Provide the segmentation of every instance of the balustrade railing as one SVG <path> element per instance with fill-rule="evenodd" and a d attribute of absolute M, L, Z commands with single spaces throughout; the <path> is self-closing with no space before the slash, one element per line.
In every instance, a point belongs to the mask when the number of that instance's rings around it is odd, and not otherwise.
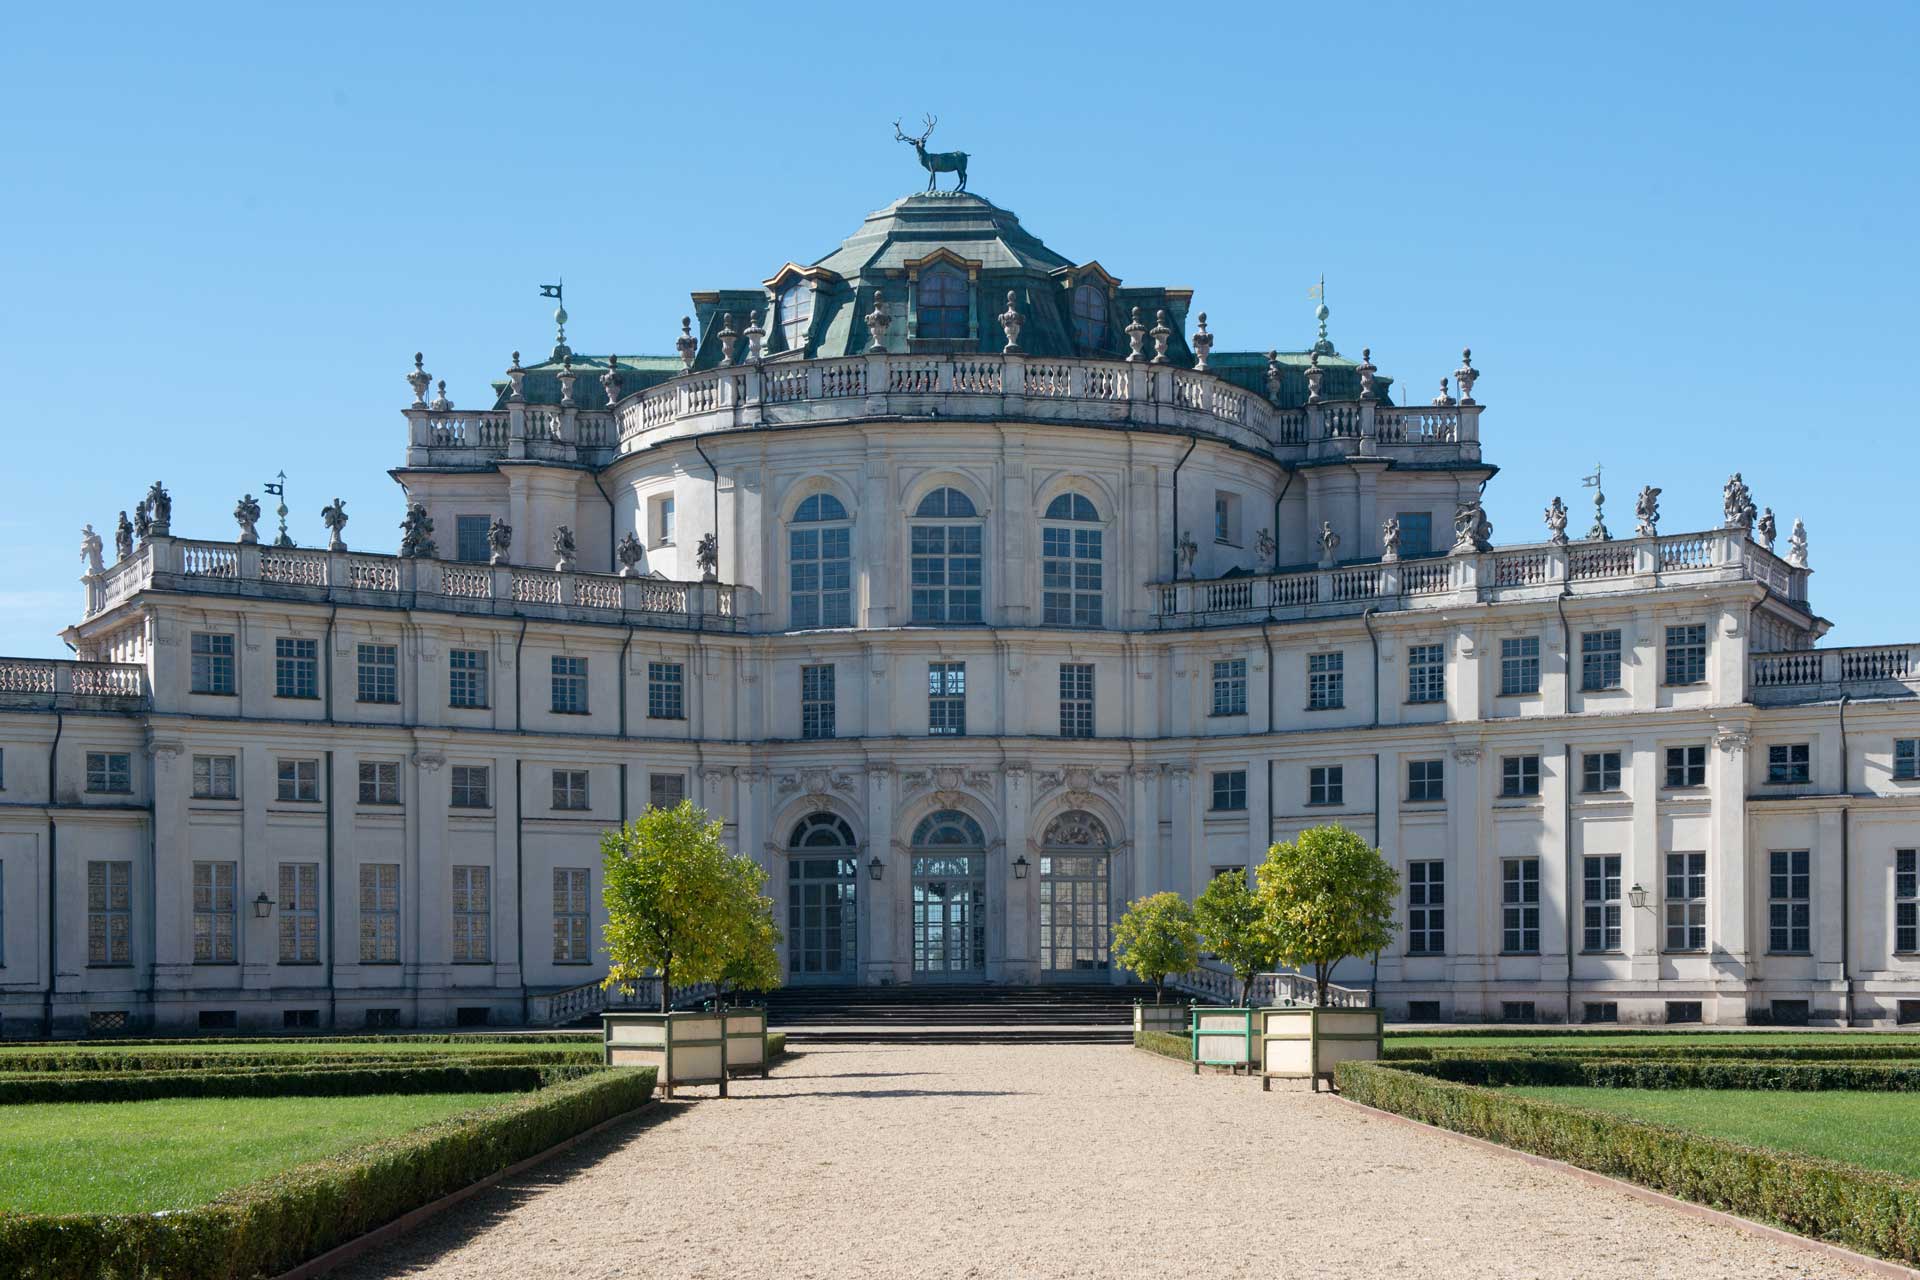
<path fill-rule="evenodd" d="M 1196 969 L 1166 978 L 1167 987 L 1222 1005 L 1238 1005 L 1241 998 L 1241 984 L 1238 978 L 1217 961 L 1204 961 Z M 1253 976 L 1247 998 L 1252 1007 L 1314 1004 L 1318 996 L 1317 986 L 1310 976 L 1294 972 L 1264 972 Z M 1327 1002 L 1330 1007 L 1365 1008 L 1371 1003 L 1366 989 L 1328 983 Z"/>
<path fill-rule="evenodd" d="M 144 701 L 147 691 L 145 668 L 136 664 L 102 663 L 67 660 L 0 657 L 0 706 L 23 706 L 46 709 L 85 705 L 132 707 Z M 92 699 L 92 704 L 82 704 L 81 699 Z"/>
<path fill-rule="evenodd" d="M 1862 693 L 1897 683 L 1920 693 L 1920 646 L 1872 646 L 1776 652 L 1749 655 L 1749 684 L 1756 691 L 1829 687 L 1837 693 L 1846 691 L 1844 686 L 1857 686 Z"/>

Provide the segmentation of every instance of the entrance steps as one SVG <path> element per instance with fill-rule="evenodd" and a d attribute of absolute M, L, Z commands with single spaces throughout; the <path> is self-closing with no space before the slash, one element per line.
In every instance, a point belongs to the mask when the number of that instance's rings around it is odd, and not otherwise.
<path fill-rule="evenodd" d="M 1130 1043 L 1135 999 L 1152 999 L 1152 988 L 1134 985 L 1087 984 L 1035 986 L 904 984 L 889 986 L 804 986 L 784 988 L 766 997 L 770 1030 L 786 1032 L 789 1043 L 868 1042 L 944 1043 Z"/>

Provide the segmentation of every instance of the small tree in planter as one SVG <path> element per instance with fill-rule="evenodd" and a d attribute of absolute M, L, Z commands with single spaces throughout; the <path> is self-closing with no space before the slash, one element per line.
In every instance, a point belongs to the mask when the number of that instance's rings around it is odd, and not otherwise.
<path fill-rule="evenodd" d="M 762 893 L 766 878 L 765 873 L 747 857 L 731 858 L 739 882 L 736 886 L 745 918 L 739 930 L 736 950 L 723 969 L 718 982 L 721 991 L 767 992 L 781 985 L 779 950 L 782 934 L 775 922 L 772 900 Z"/>
<path fill-rule="evenodd" d="M 1192 906 L 1178 894 L 1166 890 L 1132 902 L 1113 930 L 1113 953 L 1121 966 L 1155 987 L 1155 1006 L 1162 1003 L 1165 979 L 1171 974 L 1184 973 L 1197 966 L 1199 958 L 1199 933 Z"/>
<path fill-rule="evenodd" d="M 1240 1005 L 1249 1005 L 1253 977 L 1273 966 L 1279 954 L 1260 901 L 1249 888 L 1244 874 L 1235 872 L 1216 876 L 1194 902 L 1194 914 L 1204 946 L 1231 970 L 1241 986 Z"/>
<path fill-rule="evenodd" d="M 1293 843 L 1273 845 L 1257 872 L 1259 901 L 1280 961 L 1304 970 L 1311 968 L 1316 985 L 1316 1006 L 1325 1007 L 1331 972 L 1341 960 L 1376 952 L 1390 943 L 1395 929 L 1394 904 L 1399 878 L 1379 851 L 1342 826 L 1326 825 L 1305 830 Z"/>

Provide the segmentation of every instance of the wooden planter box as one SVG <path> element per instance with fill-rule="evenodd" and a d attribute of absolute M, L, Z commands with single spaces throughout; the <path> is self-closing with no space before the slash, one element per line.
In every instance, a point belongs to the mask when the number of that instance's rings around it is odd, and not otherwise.
<path fill-rule="evenodd" d="M 1187 1033 L 1191 1026 L 1189 1008 L 1186 1004 L 1170 1003 L 1156 1005 L 1134 1001 L 1134 1030 L 1162 1032 L 1177 1034 Z"/>
<path fill-rule="evenodd" d="M 725 1011 L 725 1065 L 729 1075 L 757 1074 L 764 1078 L 768 1071 L 767 1034 L 767 1013 L 765 1009 L 744 1007 Z"/>
<path fill-rule="evenodd" d="M 671 1098 L 675 1085 L 718 1084 L 721 1096 L 726 1096 L 728 1076 L 744 1071 L 767 1072 L 764 1009 L 741 1009 L 724 1012 L 692 1011 L 665 1013 L 603 1013 L 605 1064 L 616 1066 L 654 1066 L 658 1073 L 657 1082 L 665 1097 Z"/>
<path fill-rule="evenodd" d="M 1257 1065 L 1255 1010 L 1241 1007 L 1211 1007 L 1193 1006 L 1190 1027 L 1193 1070 L 1197 1074 L 1201 1066 L 1226 1066 L 1233 1069 L 1250 1068 Z"/>
<path fill-rule="evenodd" d="M 1308 1078 L 1315 1092 L 1324 1076 L 1330 1084 L 1335 1064 L 1347 1060 L 1377 1060 L 1381 1055 L 1383 1012 L 1380 1008 L 1327 1008 L 1302 1006 L 1259 1009 L 1262 1090 L 1269 1089 L 1272 1078 L 1293 1079 Z"/>

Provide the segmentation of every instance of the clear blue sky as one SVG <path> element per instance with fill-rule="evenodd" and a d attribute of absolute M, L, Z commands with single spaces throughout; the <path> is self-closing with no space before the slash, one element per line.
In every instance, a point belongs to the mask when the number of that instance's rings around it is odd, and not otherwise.
<path fill-rule="evenodd" d="M 1714 523 L 1726 474 L 1741 468 L 1760 503 L 1811 528 L 1815 607 L 1836 622 L 1832 644 L 1920 639 L 1894 515 L 1912 508 L 1920 379 L 1916 5 L 1325 6 L 1108 4 L 1072 19 L 1048 5 L 842 6 L 602 6 L 544 24 L 538 7 L 24 5 L 0 48 L 0 110 L 7 158 L 0 210 L 0 374 L 6 393 L 0 554 L 0 654 L 60 655 L 57 632 L 80 611 L 78 527 L 102 529 L 157 476 L 174 492 L 176 533 L 229 538 L 234 497 L 285 469 L 300 542 L 320 541 L 319 507 L 343 496 L 355 546 L 394 547 L 410 353 L 421 348 L 457 404 L 480 404 L 513 349 L 540 351 L 552 334 L 536 285 L 565 275 L 573 341 L 581 350 L 668 353 L 689 290 L 756 282 L 785 260 L 812 260 L 923 178 L 888 122 L 938 112 L 937 143 L 973 153 L 971 183 L 1062 252 L 1140 281 L 1192 286 L 1224 348 L 1303 347 L 1313 336 L 1307 285 L 1326 272 L 1335 343 L 1424 392 L 1474 347 L 1498 540 L 1540 537 L 1540 509 L 1558 492 L 1586 519 L 1578 477 L 1603 461 L 1615 533 L 1631 528 L 1632 493 L 1657 483 L 1670 531 Z"/>

